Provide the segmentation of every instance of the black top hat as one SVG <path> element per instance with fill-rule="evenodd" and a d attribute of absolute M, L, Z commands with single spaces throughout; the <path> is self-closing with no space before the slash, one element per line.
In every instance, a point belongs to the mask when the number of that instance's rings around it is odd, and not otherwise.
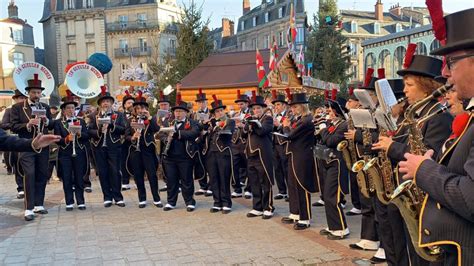
<path fill-rule="evenodd" d="M 124 106 L 128 100 L 133 100 L 135 103 L 135 98 L 130 94 L 128 90 L 126 90 L 125 93 L 126 95 L 123 97 L 122 102 L 122 106 Z"/>
<path fill-rule="evenodd" d="M 107 87 L 105 86 L 101 86 L 101 93 L 97 101 L 98 105 L 100 105 L 100 104 L 103 100 L 108 99 L 112 100 L 113 103 L 116 100 L 111 96 L 110 92 L 107 91 Z"/>
<path fill-rule="evenodd" d="M 252 91 L 252 98 L 250 102 L 249 107 L 252 107 L 256 105 L 260 106 L 264 108 L 267 107 L 264 97 L 260 96 L 257 96 L 255 91 Z"/>
<path fill-rule="evenodd" d="M 67 105 L 72 104 L 76 107 L 78 106 L 78 102 L 74 101 L 74 96 L 71 92 L 70 90 L 66 90 L 66 92 L 67 96 L 62 98 L 62 104 L 60 105 L 60 109 L 62 109 L 66 107 Z"/>
<path fill-rule="evenodd" d="M 445 55 L 458 50 L 474 49 L 474 31 L 471 26 L 474 25 L 474 8 L 469 9 L 450 14 L 444 17 L 446 28 L 445 26 L 446 34 L 446 45 L 431 52 L 432 55 Z"/>
<path fill-rule="evenodd" d="M 171 103 L 171 102 L 168 96 L 169 95 L 164 95 L 162 90 L 161 92 L 160 90 L 160 97 L 159 95 L 158 103 L 165 102 L 169 103 L 170 105 Z"/>
<path fill-rule="evenodd" d="M 279 94 L 277 94 L 276 90 L 272 90 L 272 104 L 274 104 L 278 102 L 284 103 L 286 104 L 288 103 L 285 98 L 285 95 Z"/>
<path fill-rule="evenodd" d="M 410 64 L 407 68 L 396 71 L 398 75 L 403 76 L 410 74 L 432 78 L 441 75 L 442 64 L 442 60 L 433 57 L 422 55 L 414 55 Z"/>
<path fill-rule="evenodd" d="M 227 107 L 223 104 L 222 100 L 218 100 L 216 96 L 217 95 L 212 95 L 212 96 L 214 100 L 211 104 L 211 108 L 210 112 L 213 113 L 215 110 L 220 108 L 224 109 Z"/>
<path fill-rule="evenodd" d="M 14 94 L 12 97 L 12 99 L 15 99 L 19 97 L 27 97 L 21 93 L 18 89 L 15 89 Z"/>
<path fill-rule="evenodd" d="M 337 100 L 328 100 L 329 105 L 331 109 L 335 110 L 338 116 L 340 117 L 344 117 L 348 110 L 345 108 L 346 102 L 346 100 L 342 98 L 337 98 Z"/>
<path fill-rule="evenodd" d="M 404 88 L 404 83 L 402 79 L 389 79 L 388 81 L 391 88 L 397 100 L 402 98 L 405 97 L 405 93 L 403 92 Z"/>
<path fill-rule="evenodd" d="M 185 110 L 183 111 L 189 112 L 188 105 L 188 103 L 183 101 L 182 100 L 181 95 L 179 92 L 176 96 L 176 105 L 171 108 L 171 112 L 177 109 Z"/>
<path fill-rule="evenodd" d="M 42 81 L 37 77 L 39 76 L 38 74 L 34 74 L 34 78 L 27 81 L 28 86 L 24 89 L 27 91 L 31 89 L 36 89 L 45 90 L 44 86 L 43 88 L 42 85 Z"/>
<path fill-rule="evenodd" d="M 306 95 L 306 93 L 294 93 L 293 95 L 292 93 L 290 100 L 289 105 L 301 104 L 305 104 L 309 103 L 309 101 Z"/>
<path fill-rule="evenodd" d="M 237 89 L 237 98 L 234 102 L 236 103 L 241 102 L 245 102 L 249 103 L 250 101 L 248 96 L 244 94 L 241 94 L 239 89 L 238 91 Z"/>
<path fill-rule="evenodd" d="M 437 76 L 433 79 L 436 79 L 434 80 L 442 84 L 446 84 L 447 82 L 447 78 L 446 78 L 441 75 L 439 76 Z"/>
<path fill-rule="evenodd" d="M 141 95 L 143 95 L 142 91 L 138 91 L 138 95 L 134 101 L 133 105 L 134 107 L 139 105 L 142 106 L 147 107 L 148 109 L 149 105 L 146 100 L 146 98 Z"/>
<path fill-rule="evenodd" d="M 195 102 L 207 101 L 205 100 L 207 100 L 206 95 L 205 93 L 202 93 L 202 89 L 199 89 L 199 93 L 196 95 L 196 99 Z"/>

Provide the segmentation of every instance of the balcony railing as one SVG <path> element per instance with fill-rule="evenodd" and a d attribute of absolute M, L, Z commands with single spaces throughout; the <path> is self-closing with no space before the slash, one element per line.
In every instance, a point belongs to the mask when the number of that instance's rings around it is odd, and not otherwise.
<path fill-rule="evenodd" d="M 114 55 L 116 58 L 123 57 L 127 57 L 134 56 L 132 57 L 147 56 L 151 56 L 152 48 L 147 46 L 145 47 L 123 48 L 119 48 L 115 49 L 114 54 Z"/>
<path fill-rule="evenodd" d="M 140 29 L 151 29 L 158 28 L 160 27 L 160 23 L 156 20 L 138 20 L 134 21 L 119 21 L 108 23 L 106 25 L 106 30 L 110 32 L 119 31 L 139 30 Z"/>

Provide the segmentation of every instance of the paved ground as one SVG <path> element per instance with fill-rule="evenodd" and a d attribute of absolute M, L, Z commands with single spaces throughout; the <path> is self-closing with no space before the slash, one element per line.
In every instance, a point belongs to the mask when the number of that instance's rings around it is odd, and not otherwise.
<path fill-rule="evenodd" d="M 374 252 L 361 252 L 350 250 L 347 245 L 358 240 L 360 227 L 360 217 L 349 217 L 348 221 L 351 231 L 350 239 L 338 241 L 331 241 L 317 234 L 325 225 L 324 209 L 314 208 L 312 228 L 301 232 L 293 230 L 291 226 L 280 224 L 280 217 L 288 214 L 287 202 L 276 201 L 276 216 L 268 221 L 257 218 L 251 219 L 244 217 L 251 205 L 251 200 L 239 199 L 234 201 L 233 213 L 227 215 L 209 213 L 209 209 L 212 205 L 211 199 L 201 196 L 197 197 L 197 210 L 191 214 L 186 212 L 181 198 L 177 209 L 167 212 L 150 205 L 143 209 L 138 208 L 137 191 L 133 189 L 124 193 L 127 205 L 124 209 L 116 206 L 106 209 L 102 205 L 102 197 L 97 180 L 93 181 L 94 192 L 86 195 L 87 210 L 66 212 L 61 182 L 53 182 L 47 186 L 46 206 L 50 213 L 36 218 L 34 222 L 24 222 L 23 217 L 23 202 L 15 198 L 16 192 L 13 176 L 6 176 L 4 169 L 0 169 L 0 264 L 5 265 L 45 264 L 64 265 L 82 264 L 93 265 L 146 265 L 209 264 L 258 265 L 262 264 L 283 265 L 369 265 L 355 260 L 362 258 L 370 258 Z M 162 198 L 166 198 L 166 193 L 162 193 Z"/>

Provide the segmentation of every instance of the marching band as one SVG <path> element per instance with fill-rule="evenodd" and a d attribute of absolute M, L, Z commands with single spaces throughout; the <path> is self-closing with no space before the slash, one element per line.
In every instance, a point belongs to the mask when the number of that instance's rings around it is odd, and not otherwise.
<path fill-rule="evenodd" d="M 384 70 L 367 69 L 365 82 L 357 89 L 350 89 L 348 101 L 336 95 L 337 89 L 314 116 L 310 110 L 308 95 L 286 89 L 282 95 L 273 89 L 266 100 L 263 93 L 242 94 L 238 89 L 235 103 L 240 108 L 238 112 L 229 111 L 217 94 L 212 96 L 211 105 L 202 90 L 196 95 L 197 111 L 193 111 L 177 91 L 175 105 L 160 91 L 157 114 L 151 112 L 147 100 L 140 90 L 134 96 L 128 92 L 122 100 L 123 113 L 113 109 L 115 100 L 104 85 L 98 90 L 97 110 L 89 115 L 77 111 L 79 96 L 68 91 L 60 107 L 62 116 L 53 120 L 48 105 L 40 101 L 44 88 L 38 74 L 32 75 L 12 98 L 16 101 L 1 125 L 23 139 L 34 139 L 50 130 L 59 137 L 58 174 L 62 179 L 67 211 L 86 210 L 84 192 L 92 163 L 96 168 L 103 195 L 104 207 L 125 206 L 122 190 L 130 189 L 129 181 L 132 177 L 138 189 L 138 208 L 144 208 L 148 204 L 144 178 L 148 179 L 154 206 L 169 212 L 178 207 L 178 194 L 182 194 L 187 212 L 193 212 L 197 206 L 195 195 L 213 196 L 213 204 L 209 212 L 227 214 L 232 211 L 232 200 L 241 197 L 252 199 L 252 206 L 246 216 L 270 219 L 275 215 L 274 199 L 289 201 L 289 215 L 281 218 L 282 223 L 292 225 L 294 230 L 305 230 L 311 226 L 313 206 L 324 206 L 327 226 L 318 232 L 330 240 L 346 239 L 351 233 L 345 215 L 362 215 L 360 242 L 350 244 L 349 248 L 374 251 L 373 263 L 386 262 L 390 265 L 426 265 L 436 263 L 447 265 L 474 265 L 474 184 L 472 174 L 472 145 L 474 129 L 471 125 L 473 101 L 474 31 L 465 25 L 474 23 L 474 8 L 445 16 L 447 35 L 444 46 L 434 51 L 434 55 L 445 56 L 445 62 L 433 56 L 415 55 L 416 46 L 409 44 L 402 69 L 397 72 L 403 79 L 386 80 Z M 45 147 L 10 154 L 18 188 L 18 198 L 25 198 L 25 221 L 34 220 L 37 214 L 47 215 L 44 203 L 48 174 L 49 149 Z M 354 208 L 345 214 L 345 196 L 350 193 Z M 158 168 L 163 170 L 164 188 L 158 188 Z M 312 193 L 320 192 L 321 199 L 311 204 Z M 161 202 L 160 191 L 167 194 L 166 203 Z M 195 191 L 195 179 L 200 187 Z"/>

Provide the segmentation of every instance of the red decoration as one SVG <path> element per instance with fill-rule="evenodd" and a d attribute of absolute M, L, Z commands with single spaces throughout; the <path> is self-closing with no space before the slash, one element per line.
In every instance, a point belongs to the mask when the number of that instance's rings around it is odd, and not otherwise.
<path fill-rule="evenodd" d="M 34 84 L 35 86 L 39 86 L 39 75 L 38 74 L 34 74 Z"/>
<path fill-rule="evenodd" d="M 434 33 L 436 39 L 440 41 L 443 46 L 446 42 L 446 23 L 444 18 L 444 14 L 442 4 L 442 0 L 426 0 L 426 4 L 429 11 L 432 22 L 432 26 Z"/>
<path fill-rule="evenodd" d="M 255 102 L 256 102 L 256 91 L 252 91 L 252 101 Z"/>
<path fill-rule="evenodd" d="M 181 93 L 177 93 L 176 98 L 176 105 L 180 105 L 182 101 L 182 98 Z"/>
<path fill-rule="evenodd" d="M 293 95 L 291 93 L 290 88 L 286 88 L 285 90 L 288 100 L 291 101 L 293 100 Z"/>
<path fill-rule="evenodd" d="M 102 96 L 106 96 L 106 93 L 107 89 L 105 85 L 100 87 L 101 89 L 101 94 Z"/>
<path fill-rule="evenodd" d="M 216 95 L 214 93 L 212 96 L 215 103 L 217 104 L 218 103 L 218 99 Z"/>
<path fill-rule="evenodd" d="M 142 99 L 143 92 L 142 91 L 138 91 L 138 96 L 136 98 L 137 101 L 141 101 Z"/>
<path fill-rule="evenodd" d="M 224 128 L 225 126 L 225 121 L 221 121 L 220 120 L 219 127 Z"/>
<path fill-rule="evenodd" d="M 252 116 L 248 113 L 246 115 L 245 113 L 244 119 L 247 119 Z"/>
<path fill-rule="evenodd" d="M 116 115 L 115 113 L 111 115 L 111 119 L 113 120 L 117 119 L 117 113 Z"/>
<path fill-rule="evenodd" d="M 354 87 L 351 86 L 351 88 L 350 86 L 348 92 L 351 97 L 354 93 Z"/>
<path fill-rule="evenodd" d="M 164 96 L 163 91 L 160 90 L 160 100 L 164 100 Z"/>
<path fill-rule="evenodd" d="M 294 130 L 297 126 L 297 123 L 295 122 L 293 122 L 291 126 Z"/>
<path fill-rule="evenodd" d="M 330 91 L 326 90 L 324 92 L 324 98 L 326 102 L 329 98 L 329 92 Z"/>
<path fill-rule="evenodd" d="M 144 120 L 143 122 L 145 126 L 149 125 L 150 121 L 147 119 L 148 120 Z"/>
<path fill-rule="evenodd" d="M 335 129 L 335 127 L 334 126 L 330 126 L 328 129 L 328 131 L 330 134 L 334 133 Z"/>
<path fill-rule="evenodd" d="M 275 101 L 277 98 L 277 94 L 276 90 L 272 90 L 272 97 Z"/>
<path fill-rule="evenodd" d="M 378 79 L 385 79 L 385 70 L 384 68 L 380 68 L 377 70 L 378 74 Z"/>
<path fill-rule="evenodd" d="M 336 88 L 333 88 L 331 92 L 331 98 L 332 100 L 336 100 L 337 98 L 337 94 L 338 92 Z"/>
<path fill-rule="evenodd" d="M 406 69 L 407 68 L 409 68 L 413 60 L 413 57 L 416 51 L 417 46 L 418 45 L 414 43 L 410 43 L 407 48 L 406 55 L 405 55 L 403 67 Z"/>
<path fill-rule="evenodd" d="M 128 90 L 125 90 L 125 92 L 126 96 L 130 97 L 131 96 Z"/>
<path fill-rule="evenodd" d="M 368 68 L 367 71 L 365 79 L 363 85 L 363 87 L 368 87 L 373 76 L 374 70 L 373 68 Z"/>
<path fill-rule="evenodd" d="M 83 61 L 79 61 L 81 62 L 77 62 L 66 65 L 65 70 L 64 69 L 65 73 L 69 72 L 70 69 L 76 65 L 80 64 L 84 64 L 87 62 Z"/>
<path fill-rule="evenodd" d="M 241 95 L 241 91 L 239 90 L 237 90 L 237 98 L 240 99 Z"/>
<path fill-rule="evenodd" d="M 185 130 L 187 130 L 191 128 L 190 122 L 188 121 L 187 121 L 184 127 Z"/>
<path fill-rule="evenodd" d="M 73 122 L 73 125 L 78 126 L 80 125 L 80 121 L 78 120 L 77 120 Z"/>
<path fill-rule="evenodd" d="M 452 125 L 452 133 L 450 137 L 452 139 L 458 138 L 462 133 L 465 129 L 469 121 L 470 115 L 467 113 L 463 113 L 458 115 L 454 118 Z"/>

